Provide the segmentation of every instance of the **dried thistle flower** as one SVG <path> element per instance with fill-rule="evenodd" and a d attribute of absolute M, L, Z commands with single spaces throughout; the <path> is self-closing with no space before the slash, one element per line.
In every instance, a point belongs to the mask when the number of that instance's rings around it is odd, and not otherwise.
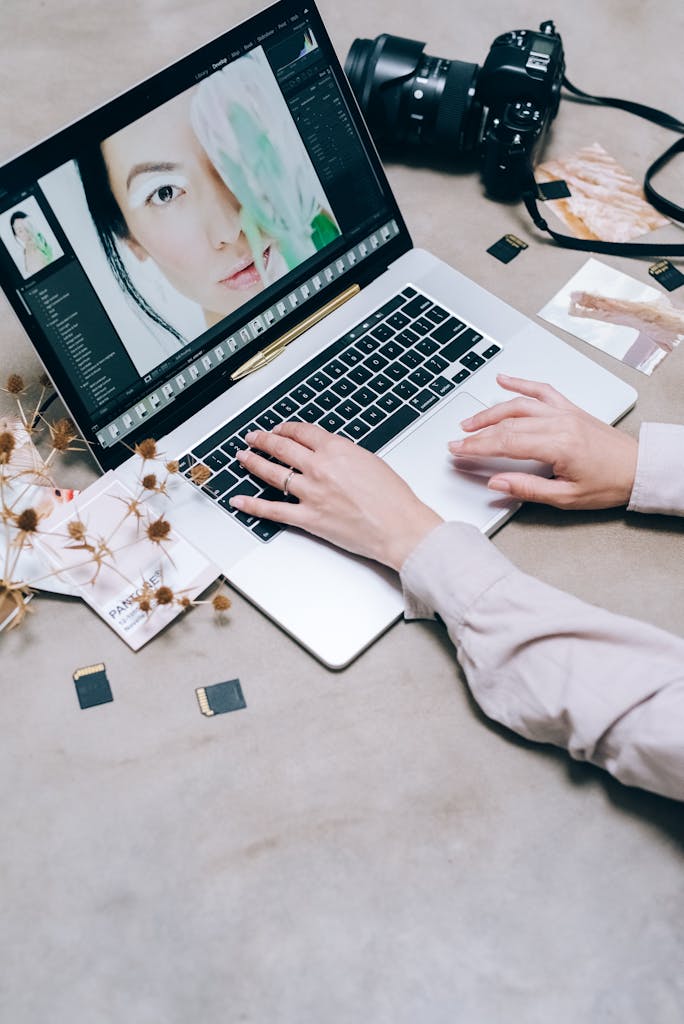
<path fill-rule="evenodd" d="M 19 396 L 25 391 L 25 382 L 21 375 L 13 373 L 8 376 L 6 383 L 6 390 L 10 395 Z"/>
<path fill-rule="evenodd" d="M 209 467 L 201 463 L 197 463 L 191 467 L 190 474 L 192 482 L 201 487 L 212 475 Z"/>
<path fill-rule="evenodd" d="M 211 602 L 215 611 L 220 614 L 230 609 L 231 605 L 231 600 L 227 595 L 219 593 L 214 596 Z"/>
<path fill-rule="evenodd" d="M 62 453 L 69 451 L 72 443 L 78 438 L 78 434 L 72 422 L 68 418 L 64 417 L 51 424 L 48 425 L 51 437 L 51 447 L 56 451 Z"/>
<path fill-rule="evenodd" d="M 44 370 L 40 375 L 38 381 L 39 385 L 43 388 L 52 388 L 52 383 L 47 373 Z"/>
<path fill-rule="evenodd" d="M 17 529 L 23 534 L 31 534 L 37 531 L 40 517 L 37 511 L 33 508 L 26 508 L 16 515 L 14 519 Z"/>
<path fill-rule="evenodd" d="M 86 527 L 84 523 L 79 520 L 71 520 L 67 526 L 67 531 L 71 539 L 82 543 L 86 538 Z"/>
<path fill-rule="evenodd" d="M 150 522 L 147 527 L 146 532 L 148 539 L 153 542 L 158 544 L 168 539 L 171 529 L 171 524 L 161 516 L 156 520 Z"/>
<path fill-rule="evenodd" d="M 178 599 L 178 604 L 182 609 L 186 610 L 193 606 L 192 600 L 186 594 Z"/>
<path fill-rule="evenodd" d="M 175 597 L 173 590 L 170 587 L 162 585 L 155 591 L 154 596 L 156 603 L 161 606 L 173 604 Z"/>
<path fill-rule="evenodd" d="M 135 453 L 140 456 L 144 460 L 154 460 L 157 456 L 157 448 L 156 441 L 152 438 L 148 438 L 135 445 Z"/>
<path fill-rule="evenodd" d="M 158 482 L 156 474 L 150 473 L 142 477 L 141 483 L 143 488 L 147 490 L 153 491 L 157 490 L 158 486 Z"/>
<path fill-rule="evenodd" d="M 174 475 L 178 473 L 180 468 L 178 460 L 173 460 L 165 463 L 165 468 L 166 472 L 170 475 Z"/>
<path fill-rule="evenodd" d="M 11 457 L 16 445 L 16 440 L 13 433 L 9 431 L 0 432 L 0 465 L 7 465 L 10 461 Z"/>

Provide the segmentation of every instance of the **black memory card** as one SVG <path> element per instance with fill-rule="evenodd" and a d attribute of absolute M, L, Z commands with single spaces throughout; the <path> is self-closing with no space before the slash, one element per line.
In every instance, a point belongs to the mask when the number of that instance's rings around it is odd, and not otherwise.
<path fill-rule="evenodd" d="M 228 681 L 199 688 L 195 690 L 201 713 L 207 716 L 211 716 L 246 708 L 246 703 L 242 691 L 239 679 L 233 679 Z"/>
<path fill-rule="evenodd" d="M 83 709 L 114 701 L 109 682 L 106 675 L 104 664 L 100 663 L 74 670 L 73 677 L 80 706 Z"/>
<path fill-rule="evenodd" d="M 649 274 L 670 292 L 684 284 L 684 274 L 667 259 L 662 259 L 653 264 L 649 269 Z"/>

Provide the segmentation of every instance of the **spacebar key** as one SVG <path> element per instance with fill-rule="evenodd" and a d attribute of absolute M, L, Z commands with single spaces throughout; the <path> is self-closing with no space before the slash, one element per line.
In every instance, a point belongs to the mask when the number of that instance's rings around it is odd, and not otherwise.
<path fill-rule="evenodd" d="M 392 415 L 382 422 L 382 424 L 359 440 L 358 445 L 372 452 L 376 452 L 396 436 L 419 417 L 419 412 L 408 406 L 403 406 Z"/>

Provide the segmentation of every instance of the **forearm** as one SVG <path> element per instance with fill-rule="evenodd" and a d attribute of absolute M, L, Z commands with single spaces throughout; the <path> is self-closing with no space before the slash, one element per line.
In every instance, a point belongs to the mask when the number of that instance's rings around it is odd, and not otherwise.
<path fill-rule="evenodd" d="M 407 602 L 407 618 L 439 615 L 445 623 L 474 696 L 487 715 L 528 738 L 565 747 L 574 758 L 601 765 L 622 781 L 684 800 L 684 641 L 656 628 L 597 609 L 521 573 L 474 528 L 461 524 L 442 524 L 425 537 L 403 565 L 401 575 Z"/>
<path fill-rule="evenodd" d="M 628 507 L 630 511 L 676 515 L 684 515 L 684 426 L 658 423 L 645 423 L 641 425 L 636 476 Z"/>

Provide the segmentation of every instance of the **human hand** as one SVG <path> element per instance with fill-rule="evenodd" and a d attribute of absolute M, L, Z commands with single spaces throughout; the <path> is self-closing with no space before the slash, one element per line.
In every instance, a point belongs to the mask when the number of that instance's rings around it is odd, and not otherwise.
<path fill-rule="evenodd" d="M 540 502 L 566 509 L 594 509 L 625 505 L 629 500 L 636 471 L 638 444 L 636 440 L 584 412 L 547 384 L 499 375 L 497 379 L 501 387 L 523 396 L 496 405 L 462 422 L 461 427 L 474 436 L 449 443 L 449 449 L 455 457 L 506 457 L 516 459 L 532 459 L 552 465 L 554 479 L 516 472 L 497 473 L 487 482 L 490 489 L 508 494 L 519 500 Z"/>
<path fill-rule="evenodd" d="M 356 554 L 369 557 L 398 571 L 417 543 L 442 520 L 434 511 L 420 501 L 403 479 L 378 457 L 315 424 L 288 422 L 276 426 L 272 432 L 254 431 L 245 436 L 250 449 L 238 452 L 237 457 L 248 471 L 280 491 L 286 486 L 288 493 L 298 499 L 298 503 L 236 496 L 230 504 L 248 514 L 295 526 Z M 255 449 L 275 457 L 279 462 L 275 463 L 263 457 Z M 292 476 L 288 466 L 296 471 Z"/>

